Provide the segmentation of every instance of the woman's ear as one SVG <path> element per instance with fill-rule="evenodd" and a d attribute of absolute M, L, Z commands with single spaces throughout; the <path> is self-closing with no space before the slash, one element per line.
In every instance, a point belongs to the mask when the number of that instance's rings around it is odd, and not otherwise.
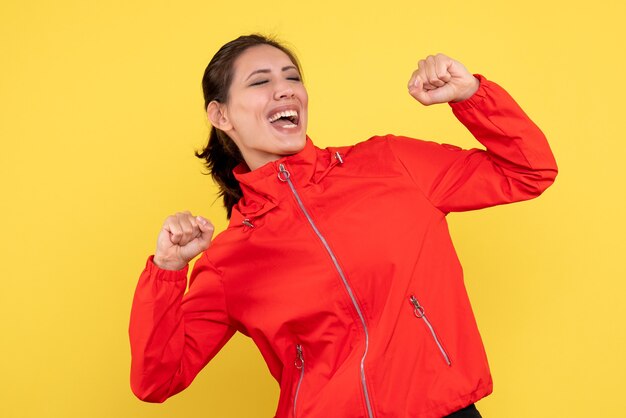
<path fill-rule="evenodd" d="M 225 113 L 224 105 L 214 100 L 209 103 L 207 107 L 207 115 L 208 119 L 212 126 L 216 128 L 226 132 L 232 130 L 232 126 Z"/>

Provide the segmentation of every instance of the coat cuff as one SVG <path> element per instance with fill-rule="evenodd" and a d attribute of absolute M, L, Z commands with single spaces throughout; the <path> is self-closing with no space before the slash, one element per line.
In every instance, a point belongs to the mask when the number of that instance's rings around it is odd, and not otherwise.
<path fill-rule="evenodd" d="M 487 90 L 488 88 L 487 86 L 490 82 L 483 75 L 479 74 L 473 74 L 473 76 L 477 78 L 479 82 L 479 87 L 473 95 L 466 99 L 459 102 L 451 102 L 447 103 L 455 110 L 460 110 L 467 109 L 475 107 L 483 101 L 488 94 Z"/>
<path fill-rule="evenodd" d="M 155 255 L 151 255 L 148 259 L 146 263 L 145 271 L 149 276 L 154 278 L 158 280 L 167 281 L 176 281 L 187 280 L 187 274 L 189 266 L 187 265 L 183 268 L 179 270 L 168 270 L 159 268 L 153 261 Z"/>

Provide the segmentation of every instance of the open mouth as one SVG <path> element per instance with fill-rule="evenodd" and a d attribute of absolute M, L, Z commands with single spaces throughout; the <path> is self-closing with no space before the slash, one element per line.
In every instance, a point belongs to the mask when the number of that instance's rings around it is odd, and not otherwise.
<path fill-rule="evenodd" d="M 276 112 L 268 118 L 269 122 L 276 127 L 291 129 L 298 127 L 299 123 L 299 113 L 295 110 L 286 110 L 284 111 Z"/>

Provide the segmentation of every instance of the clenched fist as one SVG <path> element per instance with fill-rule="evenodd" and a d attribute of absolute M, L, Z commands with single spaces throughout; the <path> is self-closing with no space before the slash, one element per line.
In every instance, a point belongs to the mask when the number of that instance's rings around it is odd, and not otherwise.
<path fill-rule="evenodd" d="M 475 93 L 479 86 L 479 81 L 459 62 L 443 54 L 436 54 L 423 59 L 418 62 L 418 67 L 413 73 L 408 84 L 409 94 L 422 104 L 427 105 L 450 102 L 456 102 L 464 100 L 470 97 Z"/>
<path fill-rule="evenodd" d="M 213 225 L 207 220 L 200 216 L 193 216 L 189 211 L 177 213 L 167 218 L 164 223 L 157 239 L 157 247 L 153 261 L 160 268 L 168 270 L 179 270 L 183 268 L 196 256 L 209 247 L 214 230 Z"/>

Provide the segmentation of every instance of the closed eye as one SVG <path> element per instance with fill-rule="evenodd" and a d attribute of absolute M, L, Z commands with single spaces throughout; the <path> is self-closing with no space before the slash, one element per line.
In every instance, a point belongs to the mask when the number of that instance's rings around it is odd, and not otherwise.
<path fill-rule="evenodd" d="M 254 86 L 255 86 L 264 84 L 268 82 L 268 80 L 260 80 L 255 82 L 249 85 Z"/>

